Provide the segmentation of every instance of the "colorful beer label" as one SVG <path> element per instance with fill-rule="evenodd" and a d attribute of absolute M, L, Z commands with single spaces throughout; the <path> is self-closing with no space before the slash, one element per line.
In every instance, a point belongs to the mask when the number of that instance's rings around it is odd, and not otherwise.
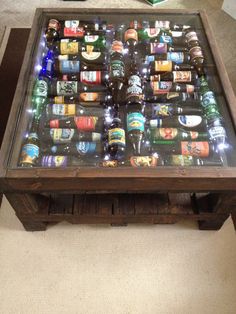
<path fill-rule="evenodd" d="M 125 147 L 126 143 L 125 138 L 125 133 L 124 129 L 120 128 L 114 128 L 109 130 L 108 131 L 108 144 L 111 145 L 116 144 Z"/>
<path fill-rule="evenodd" d="M 192 75 L 191 71 L 175 71 L 171 72 L 173 73 L 173 82 L 177 82 L 181 83 L 186 82 L 191 82 L 192 80 Z"/>
<path fill-rule="evenodd" d="M 81 93 L 80 96 L 80 100 L 87 102 L 91 102 L 98 101 L 99 99 L 99 94 L 94 92 L 89 92 L 91 93 Z"/>
<path fill-rule="evenodd" d="M 56 86 L 57 94 L 60 95 L 72 95 L 77 94 L 78 90 L 77 89 L 77 81 L 57 81 Z"/>
<path fill-rule="evenodd" d="M 215 96 L 213 92 L 211 91 L 209 91 L 205 93 L 204 94 L 202 97 L 202 105 L 203 107 L 212 106 L 217 106 L 217 104 Z"/>
<path fill-rule="evenodd" d="M 33 91 L 33 95 L 36 96 L 43 97 L 47 97 L 48 91 L 48 85 L 46 81 L 42 79 L 37 79 L 35 83 L 34 89 Z"/>
<path fill-rule="evenodd" d="M 39 156 L 39 148 L 38 146 L 34 144 L 28 143 L 23 146 L 21 153 L 20 163 L 22 164 L 23 162 L 24 164 L 26 163 L 33 166 L 35 165 Z"/>
<path fill-rule="evenodd" d="M 153 93 L 154 95 L 159 94 L 165 94 L 169 92 L 171 90 L 173 83 L 168 81 L 164 82 L 166 81 L 157 82 L 159 81 L 152 81 L 151 84 L 152 90 L 153 88 Z"/>
<path fill-rule="evenodd" d="M 133 156 L 131 157 L 130 158 L 130 163 L 132 167 L 155 167 L 157 166 L 158 158 L 157 158 L 154 156 Z"/>
<path fill-rule="evenodd" d="M 78 73 L 80 70 L 80 61 L 72 60 L 61 60 L 59 63 L 59 68 L 61 73 Z"/>
<path fill-rule="evenodd" d="M 166 104 L 159 104 L 153 105 L 152 110 L 152 117 L 161 116 L 171 116 L 173 113 L 174 109 L 172 104 L 164 103 Z"/>
<path fill-rule="evenodd" d="M 172 37 L 168 35 L 161 35 L 159 39 L 159 42 L 162 43 L 172 44 L 173 42 Z"/>
<path fill-rule="evenodd" d="M 209 128 L 208 132 L 209 132 L 210 139 L 212 140 L 216 140 L 218 138 L 225 138 L 226 136 L 226 131 L 224 127 L 222 126 L 217 126 Z"/>
<path fill-rule="evenodd" d="M 91 51 L 93 52 L 81 52 L 82 57 L 86 60 L 89 61 L 93 61 L 99 59 L 101 55 L 101 52 L 95 52 Z"/>
<path fill-rule="evenodd" d="M 202 117 L 200 116 L 190 115 L 187 115 L 183 116 L 178 116 L 178 120 L 181 126 L 182 125 L 184 127 L 188 128 L 192 128 L 197 126 L 201 124 L 202 120 Z"/>
<path fill-rule="evenodd" d="M 189 52 L 190 52 L 191 61 L 192 60 L 196 59 L 194 58 L 199 58 L 203 59 L 204 58 L 203 53 L 201 47 L 194 47 L 192 48 L 191 48 Z"/>
<path fill-rule="evenodd" d="M 155 61 L 155 67 L 154 67 L 156 72 L 171 72 L 172 70 L 172 61 Z"/>
<path fill-rule="evenodd" d="M 64 96 L 55 96 L 54 99 L 54 103 L 57 104 L 64 104 Z"/>
<path fill-rule="evenodd" d="M 171 165 L 174 166 L 190 166 L 194 164 L 194 161 L 192 156 L 176 155 L 172 155 L 171 157 L 170 155 L 170 160 L 169 160 Z"/>
<path fill-rule="evenodd" d="M 61 39 L 60 44 L 60 53 L 63 54 L 69 55 L 72 54 L 78 54 L 79 50 L 79 43 L 75 41 L 71 41 L 68 39 Z"/>
<path fill-rule="evenodd" d="M 182 142 L 181 143 L 181 154 L 183 155 L 201 157 L 208 157 L 209 155 L 210 148 L 209 147 L 209 143 L 207 142 L 195 142 L 186 141 Z"/>
<path fill-rule="evenodd" d="M 136 30 L 134 29 L 130 29 L 126 30 L 126 31 L 124 35 L 124 40 L 127 41 L 130 39 L 132 39 L 136 41 L 138 41 L 138 34 Z"/>
<path fill-rule="evenodd" d="M 157 128 L 152 130 L 152 135 L 153 139 L 160 139 L 167 140 L 171 140 L 175 139 L 178 135 L 178 129 L 174 128 Z"/>
<path fill-rule="evenodd" d="M 156 20 L 155 23 L 155 28 L 157 28 L 170 29 L 170 21 L 165 20 L 167 21 L 160 21 Z"/>
<path fill-rule="evenodd" d="M 66 20 L 64 26 L 64 36 L 67 37 L 83 37 L 85 32 L 83 27 L 79 26 L 79 21 L 77 20 Z"/>
<path fill-rule="evenodd" d="M 192 32 L 188 32 L 185 36 L 187 40 L 188 43 L 192 41 L 198 41 L 198 37 L 195 31 L 190 31 Z"/>
<path fill-rule="evenodd" d="M 184 53 L 182 52 L 168 52 L 167 55 L 167 60 L 175 62 L 177 64 L 182 64 L 184 61 Z"/>
<path fill-rule="evenodd" d="M 125 76 L 125 66 L 123 61 L 119 60 L 112 60 L 110 64 L 110 73 L 112 78 L 118 77 L 121 78 Z"/>
<path fill-rule="evenodd" d="M 52 128 L 51 130 L 50 128 L 50 135 L 54 143 L 57 144 L 70 143 L 75 133 L 75 130 L 73 129 Z"/>
<path fill-rule="evenodd" d="M 139 112 L 132 112 L 134 113 L 129 113 L 127 116 L 127 128 L 128 132 L 135 130 L 140 130 L 138 131 L 144 132 L 144 125 L 145 119 L 143 115 Z"/>
<path fill-rule="evenodd" d="M 167 53 L 167 44 L 165 43 L 150 43 L 150 53 L 153 54 L 162 54 Z"/>
<path fill-rule="evenodd" d="M 131 75 L 128 80 L 128 85 L 133 85 L 140 86 L 141 88 L 142 84 L 140 76 L 136 75 Z"/>
<path fill-rule="evenodd" d="M 67 166 L 68 164 L 68 157 L 66 156 L 59 156 L 45 155 L 47 156 L 43 156 L 41 162 L 42 167 L 47 167 L 54 168 L 61 167 L 63 168 Z"/>
<path fill-rule="evenodd" d="M 68 116 L 72 115 L 73 117 L 76 113 L 76 105 L 74 104 L 53 104 L 52 107 L 52 111 L 53 115 Z"/>
<path fill-rule="evenodd" d="M 95 84 L 93 85 L 101 84 L 102 82 L 101 76 L 101 71 L 81 71 L 80 74 L 80 80 L 82 83 L 89 84 Z"/>
<path fill-rule="evenodd" d="M 75 143 L 76 148 L 79 154 L 80 155 L 82 156 L 94 154 L 94 153 L 96 150 L 96 145 L 97 147 L 96 143 L 92 142 L 84 142 L 83 141 Z"/>
<path fill-rule="evenodd" d="M 140 29 L 138 32 L 139 41 L 140 40 L 144 40 L 150 38 L 155 38 L 159 35 L 160 31 L 160 29 L 156 28 L 143 28 L 145 29 Z"/>
<path fill-rule="evenodd" d="M 116 41 L 116 40 L 112 42 L 111 51 L 112 52 L 117 52 L 122 54 L 124 53 L 124 49 L 122 41 Z"/>
<path fill-rule="evenodd" d="M 111 168 L 119 166 L 118 165 L 118 161 L 116 160 L 105 160 L 102 162 L 102 166 L 105 167 L 111 167 Z"/>
<path fill-rule="evenodd" d="M 130 97 L 137 97 L 138 99 L 142 99 L 143 97 L 143 92 L 142 88 L 136 85 L 130 85 L 127 89 L 126 93 L 126 97 L 127 101 Z"/>
<path fill-rule="evenodd" d="M 77 129 L 81 130 L 82 131 L 94 131 L 98 120 L 98 118 L 93 116 L 83 116 L 79 117 L 75 117 L 74 119 Z"/>

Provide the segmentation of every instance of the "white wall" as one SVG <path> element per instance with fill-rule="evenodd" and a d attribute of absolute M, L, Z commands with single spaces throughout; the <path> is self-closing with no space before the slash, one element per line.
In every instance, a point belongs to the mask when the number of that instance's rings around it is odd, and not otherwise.
<path fill-rule="evenodd" d="M 236 0 L 224 0 L 222 8 L 224 11 L 230 15 L 235 19 L 236 19 Z"/>

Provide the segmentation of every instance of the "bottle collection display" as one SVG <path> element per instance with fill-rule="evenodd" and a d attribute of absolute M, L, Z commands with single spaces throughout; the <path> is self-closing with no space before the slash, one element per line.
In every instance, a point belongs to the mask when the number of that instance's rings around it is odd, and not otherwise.
<path fill-rule="evenodd" d="M 170 21 L 131 21 L 127 24 L 113 25 L 101 20 L 93 21 L 63 20 L 49 19 L 44 38 L 46 44 L 32 92 L 30 112 L 33 116 L 29 130 L 22 147 L 19 159 L 19 167 L 50 167 L 85 166 L 116 167 L 126 166 L 139 167 L 182 166 L 224 166 L 222 156 L 227 145 L 227 136 L 222 115 L 216 94 L 211 90 L 205 70 L 205 62 L 204 51 L 196 29 L 192 26 L 176 24 Z"/>

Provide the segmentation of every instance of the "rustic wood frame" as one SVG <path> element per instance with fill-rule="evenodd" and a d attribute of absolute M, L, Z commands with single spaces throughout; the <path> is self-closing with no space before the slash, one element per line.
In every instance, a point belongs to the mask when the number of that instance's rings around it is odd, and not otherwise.
<path fill-rule="evenodd" d="M 2 146 L 0 157 L 0 186 L 15 209 L 18 216 L 26 227 L 32 220 L 32 229 L 29 225 L 26 229 L 39 230 L 44 228 L 44 221 L 49 221 L 46 216 L 39 221 L 39 217 L 35 220 L 35 213 L 39 211 L 35 195 L 42 193 L 68 193 L 72 194 L 83 193 L 139 193 L 176 192 L 180 193 L 193 192 L 218 192 L 217 199 L 225 200 L 225 194 L 229 200 L 226 211 L 222 211 L 222 204 L 220 219 L 214 216 L 210 226 L 220 226 L 230 213 L 229 207 L 234 208 L 234 200 L 233 193 L 236 189 L 236 167 L 162 167 L 154 169 L 146 168 L 133 168 L 129 167 L 119 168 L 91 168 L 69 167 L 65 169 L 43 169 L 39 168 L 31 169 L 10 168 L 8 164 L 14 142 L 14 136 L 21 108 L 19 104 L 25 94 L 26 84 L 30 69 L 29 65 L 32 59 L 33 49 L 38 40 L 37 33 L 43 22 L 52 15 L 59 18 L 66 13 L 72 16 L 77 12 L 81 14 L 96 13 L 100 14 L 115 13 L 120 14 L 124 13 L 133 14 L 133 10 L 123 9 L 79 9 L 37 9 L 30 34 L 23 63 Z M 205 12 L 200 10 L 177 10 L 141 9 L 134 12 L 138 14 L 170 13 L 199 15 L 203 24 L 206 35 L 217 69 L 221 74 L 219 78 L 223 88 L 225 97 L 234 128 L 236 127 L 236 99 L 227 74 Z M 201 222 L 201 227 L 206 229 L 211 227 L 205 222 L 206 215 L 194 217 Z M 155 217 L 149 221 L 157 221 L 162 219 Z M 214 213 L 218 212 L 214 205 Z M 129 221 L 122 219 L 122 223 Z"/>

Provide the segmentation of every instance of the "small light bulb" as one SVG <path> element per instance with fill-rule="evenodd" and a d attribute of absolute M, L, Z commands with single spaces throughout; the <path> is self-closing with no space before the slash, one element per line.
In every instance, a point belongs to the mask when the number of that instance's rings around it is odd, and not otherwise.
<path fill-rule="evenodd" d="M 38 64 L 38 65 L 35 66 L 35 69 L 38 73 L 42 68 L 42 66 Z"/>
<path fill-rule="evenodd" d="M 157 153 L 153 153 L 152 156 L 156 158 L 160 157 L 159 156 Z"/>
<path fill-rule="evenodd" d="M 105 159 L 106 161 L 110 159 L 109 155 L 105 155 L 104 157 L 104 161 Z"/>

